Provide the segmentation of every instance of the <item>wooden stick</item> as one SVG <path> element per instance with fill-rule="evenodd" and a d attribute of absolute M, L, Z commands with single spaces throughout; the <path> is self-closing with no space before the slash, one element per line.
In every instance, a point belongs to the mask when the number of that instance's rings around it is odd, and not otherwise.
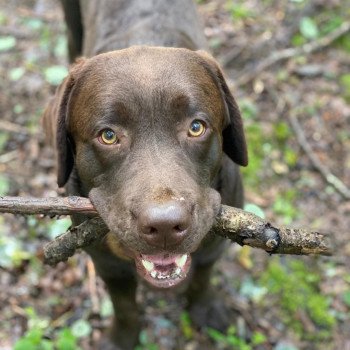
<path fill-rule="evenodd" d="M 213 233 L 223 236 L 241 245 L 248 245 L 255 248 L 263 249 L 271 254 L 284 254 L 307 255 L 311 254 L 332 255 L 333 250 L 331 240 L 329 235 L 323 234 L 316 232 L 311 232 L 305 229 L 295 229 L 284 227 L 277 228 L 265 220 L 253 214 L 240 209 L 222 205 L 222 209 L 216 220 L 216 222 L 212 229 Z"/>
<path fill-rule="evenodd" d="M 263 249 L 271 254 L 289 254 L 306 255 L 310 254 L 331 255 L 333 251 L 332 243 L 329 235 L 309 231 L 304 229 L 278 228 L 268 222 L 253 214 L 240 209 L 222 205 L 221 210 L 211 230 L 211 234 L 221 235 L 241 245 L 248 245 L 255 248 Z M 15 214 L 35 214 L 58 215 L 81 213 L 95 216 L 97 213 L 89 199 L 78 197 L 56 198 L 41 198 L 0 197 L 0 212 L 7 212 Z M 44 247 L 45 262 L 52 265 L 65 260 L 74 254 L 77 249 L 86 247 L 103 238 L 110 231 L 99 216 L 92 218 L 69 230 Z"/>
<path fill-rule="evenodd" d="M 15 197 L 6 196 L 8 197 L 0 197 L 0 213 L 8 213 L 25 215 L 36 214 L 41 214 L 50 216 L 63 215 L 69 215 L 79 213 L 94 215 L 98 215 L 96 210 L 88 198 L 72 196 L 63 198 L 61 197 L 39 198 Z"/>

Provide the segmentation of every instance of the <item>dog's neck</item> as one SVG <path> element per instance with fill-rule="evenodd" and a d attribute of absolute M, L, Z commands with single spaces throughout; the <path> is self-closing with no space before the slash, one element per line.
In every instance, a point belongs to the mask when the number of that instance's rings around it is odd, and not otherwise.
<path fill-rule="evenodd" d="M 123 0 L 109 2 L 109 6 L 100 6 L 99 1 L 93 1 L 81 2 L 81 9 L 83 20 L 83 27 L 90 29 L 84 32 L 83 55 L 90 57 L 96 54 L 113 50 L 126 48 L 135 45 L 141 45 L 175 47 L 181 47 L 194 50 L 199 49 L 207 49 L 206 41 L 203 33 L 203 29 L 198 20 L 196 13 L 195 5 L 190 1 L 184 0 L 170 1 L 158 0 L 145 0 L 141 1 Z M 104 20 L 95 20 L 100 18 Z"/>

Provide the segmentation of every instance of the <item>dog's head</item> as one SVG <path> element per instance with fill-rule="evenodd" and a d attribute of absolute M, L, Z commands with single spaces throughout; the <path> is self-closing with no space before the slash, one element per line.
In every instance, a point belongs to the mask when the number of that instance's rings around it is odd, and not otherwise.
<path fill-rule="evenodd" d="M 99 213 L 111 231 L 110 235 L 125 253 L 135 259 L 138 270 L 151 284 L 161 287 L 169 287 L 183 281 L 190 266 L 190 254 L 196 250 L 212 225 L 220 206 L 220 195 L 210 186 L 220 167 L 223 150 L 236 164 L 247 165 L 247 154 L 240 113 L 218 66 L 208 54 L 184 49 L 166 48 L 134 47 L 128 49 L 102 54 L 89 59 L 82 59 L 73 67 L 69 75 L 61 86 L 46 113 L 57 118 L 58 185 L 64 187 L 74 166 L 84 193 L 88 194 Z"/>

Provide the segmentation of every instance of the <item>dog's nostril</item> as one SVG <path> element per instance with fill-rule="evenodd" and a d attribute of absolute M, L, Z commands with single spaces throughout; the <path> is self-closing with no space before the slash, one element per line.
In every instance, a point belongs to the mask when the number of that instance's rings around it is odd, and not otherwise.
<path fill-rule="evenodd" d="M 157 229 L 153 227 L 150 227 L 149 230 L 149 234 L 156 234 L 157 233 Z"/>
<path fill-rule="evenodd" d="M 182 228 L 180 225 L 176 225 L 174 228 L 174 230 L 177 232 L 181 232 L 185 230 L 183 229 Z"/>
<path fill-rule="evenodd" d="M 192 215 L 188 209 L 184 204 L 177 201 L 171 201 L 161 204 L 150 204 L 141 212 L 137 219 L 139 227 L 139 231 L 142 238 L 150 244 L 155 246 L 162 247 L 169 245 L 179 244 L 185 237 L 190 224 Z"/>

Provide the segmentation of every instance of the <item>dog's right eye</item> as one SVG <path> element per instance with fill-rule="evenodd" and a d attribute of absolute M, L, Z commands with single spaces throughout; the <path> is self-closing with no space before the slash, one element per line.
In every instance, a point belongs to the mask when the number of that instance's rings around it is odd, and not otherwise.
<path fill-rule="evenodd" d="M 109 129 L 104 129 L 106 130 L 103 130 L 98 138 L 99 142 L 103 144 L 110 145 L 116 144 L 119 141 L 116 134 L 113 130 Z"/>

